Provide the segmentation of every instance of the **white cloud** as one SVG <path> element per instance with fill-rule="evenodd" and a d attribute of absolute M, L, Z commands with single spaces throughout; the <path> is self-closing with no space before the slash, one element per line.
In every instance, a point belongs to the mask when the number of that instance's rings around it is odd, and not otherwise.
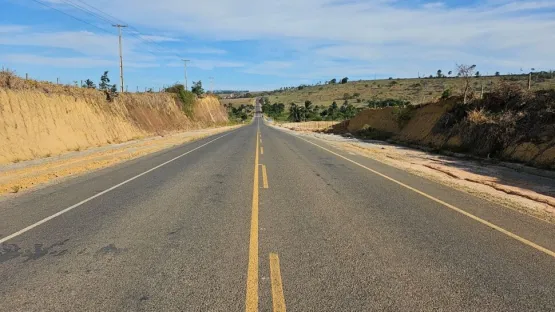
<path fill-rule="evenodd" d="M 27 29 L 28 27 L 21 25 L 0 25 L 0 34 L 4 33 L 8 34 L 10 33 L 14 33 L 21 32 Z"/>
<path fill-rule="evenodd" d="M 213 54 L 222 55 L 227 53 L 227 51 L 222 49 L 211 48 L 205 47 L 200 47 L 198 48 L 187 48 L 182 50 L 182 53 L 186 55 L 189 54 Z"/>
<path fill-rule="evenodd" d="M 5 54 L 0 56 L 1 59 L 7 62 L 37 65 L 45 65 L 63 68 L 85 68 L 108 67 L 110 66 L 115 67 L 119 67 L 119 60 L 114 60 L 85 57 L 54 57 L 42 56 L 31 54 Z M 127 62 L 125 67 L 140 68 L 158 67 L 158 65 L 153 63 L 143 63 Z"/>
<path fill-rule="evenodd" d="M 195 59 L 191 59 L 187 66 L 189 67 L 198 68 L 204 70 L 212 70 L 216 68 L 237 68 L 244 67 L 246 64 L 242 62 L 231 61 L 219 60 Z M 171 62 L 166 64 L 166 66 L 171 67 L 180 67 L 184 66 L 182 62 Z"/>
<path fill-rule="evenodd" d="M 285 0 L 279 1 L 233 0 L 196 1 L 190 0 L 161 0 L 153 2 L 146 0 L 84 0 L 89 3 L 141 29 L 148 29 L 153 41 L 173 44 L 175 38 L 191 37 L 201 42 L 200 48 L 186 46 L 182 49 L 166 50 L 168 58 L 164 63 L 171 62 L 170 53 L 182 55 L 199 54 L 225 55 L 230 59 L 210 60 L 201 59 L 191 62 L 191 66 L 208 70 L 216 68 L 240 68 L 241 72 L 268 74 L 288 78 L 311 79 L 334 75 L 370 76 L 374 73 L 393 76 L 414 75 L 419 71 L 435 71 L 439 67 L 454 67 L 454 63 L 477 63 L 480 69 L 503 70 L 521 66 L 541 68 L 552 66 L 552 57 L 555 53 L 555 20 L 553 16 L 554 0 L 487 0 L 472 4 L 463 3 L 453 7 L 443 1 L 413 2 L 390 0 Z M 1 30 L 9 26 L 0 26 L 0 44 L 45 46 L 70 49 L 93 57 L 106 58 L 117 54 L 117 36 L 85 32 L 31 33 L 27 30 L 7 36 Z M 235 61 L 234 51 L 210 48 L 211 41 L 250 40 L 270 43 L 273 51 L 266 51 L 247 63 Z M 125 57 L 131 60 L 151 61 L 140 42 L 128 36 L 124 39 Z M 56 0 L 50 0 L 62 8 L 64 4 Z"/>
<path fill-rule="evenodd" d="M 265 61 L 258 64 L 252 65 L 242 71 L 246 73 L 261 74 L 273 73 L 280 72 L 284 70 L 292 67 L 294 63 L 289 61 Z"/>
<path fill-rule="evenodd" d="M 153 35 L 140 35 L 138 36 L 144 40 L 145 40 L 153 42 L 176 42 L 180 40 L 175 38 L 165 36 Z"/>

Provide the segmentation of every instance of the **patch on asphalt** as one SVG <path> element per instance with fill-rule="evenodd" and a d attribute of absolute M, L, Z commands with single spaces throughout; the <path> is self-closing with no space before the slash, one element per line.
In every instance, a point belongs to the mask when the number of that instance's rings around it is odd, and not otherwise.
<path fill-rule="evenodd" d="M 55 243 L 45 248 L 43 244 L 34 244 L 33 249 L 23 250 L 16 244 L 2 244 L 0 247 L 0 263 L 2 263 L 16 258 L 21 257 L 25 258 L 24 263 L 33 260 L 37 260 L 47 255 L 57 256 L 61 256 L 67 253 L 69 251 L 66 249 L 57 248 L 64 245 L 70 239 L 68 239 Z"/>
<path fill-rule="evenodd" d="M 116 255 L 126 251 L 128 250 L 125 248 L 118 248 L 114 245 L 116 244 L 110 244 L 106 246 L 99 249 L 96 253 L 97 256 L 105 255 L 109 255 L 111 254 Z"/>

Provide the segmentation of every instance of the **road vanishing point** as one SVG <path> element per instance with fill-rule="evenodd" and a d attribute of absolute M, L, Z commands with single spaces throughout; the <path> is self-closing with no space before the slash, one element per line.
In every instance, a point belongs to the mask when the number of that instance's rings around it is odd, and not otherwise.
<path fill-rule="evenodd" d="M 257 113 L 251 124 L 75 178 L 0 202 L 0 311 L 429 311 L 555 311 L 555 227 L 551 224 L 370 159 L 341 151 L 316 138 L 309 139 L 272 127 Z"/>

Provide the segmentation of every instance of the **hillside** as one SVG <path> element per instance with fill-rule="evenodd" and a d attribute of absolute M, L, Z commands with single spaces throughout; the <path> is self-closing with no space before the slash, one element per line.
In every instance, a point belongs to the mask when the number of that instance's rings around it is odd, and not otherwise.
<path fill-rule="evenodd" d="M 216 97 L 208 97 L 201 99 L 192 99 L 192 103 L 182 103 L 176 95 L 171 93 L 125 93 L 109 98 L 108 94 L 98 90 L 22 79 L 9 72 L 0 72 L 0 158 L 0 164 L 53 156 L 70 151 L 74 151 L 147 137 L 224 124 L 228 122 L 227 113 Z"/>
<path fill-rule="evenodd" d="M 271 103 L 283 103 L 287 105 L 292 103 L 301 104 L 308 100 L 314 105 L 329 106 L 334 100 L 340 105 L 346 99 L 355 106 L 367 106 L 368 100 L 376 100 L 395 99 L 408 101 L 415 105 L 436 100 L 443 94 L 444 90 L 450 90 L 452 94 L 459 94 L 465 82 L 462 78 L 445 78 L 422 78 L 375 80 L 353 81 L 352 82 L 310 86 L 302 86 L 282 91 L 265 92 Z M 497 85 L 504 81 L 518 84 L 525 88 L 528 84 L 528 75 L 515 75 L 513 76 L 488 76 L 471 78 L 473 87 L 476 92 L 481 92 L 483 86 L 484 93 L 490 92 Z M 533 75 L 531 90 L 542 90 L 555 88 L 555 74 L 551 72 L 545 75 Z"/>
<path fill-rule="evenodd" d="M 455 152 L 471 154 L 486 158 L 495 158 L 520 162 L 533 166 L 555 170 L 555 90 L 528 91 L 516 84 L 502 84 L 491 92 L 484 95 L 483 99 L 478 98 L 465 103 L 460 95 L 425 104 L 400 107 L 369 108 L 361 111 L 353 118 L 333 127 L 333 132 L 338 133 L 348 132 L 362 138 L 384 140 L 389 139 L 397 143 L 412 144 L 436 150 L 450 150 Z"/>

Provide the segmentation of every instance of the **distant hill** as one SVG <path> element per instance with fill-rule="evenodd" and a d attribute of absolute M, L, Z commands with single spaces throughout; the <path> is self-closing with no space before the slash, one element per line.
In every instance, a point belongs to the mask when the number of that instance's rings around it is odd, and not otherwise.
<path fill-rule="evenodd" d="M 367 106 L 368 101 L 375 100 L 395 99 L 408 101 L 414 104 L 426 103 L 438 99 L 446 89 L 453 95 L 460 94 L 464 83 L 464 79 L 455 77 L 451 78 L 445 77 L 441 78 L 419 78 L 397 79 L 371 80 L 351 81 L 344 84 L 339 83 L 309 86 L 302 86 L 268 92 L 257 93 L 256 96 L 267 96 L 271 103 L 283 103 L 287 106 L 291 103 L 301 104 L 308 99 L 315 105 L 328 106 L 334 101 L 340 104 L 347 100 L 352 104 L 359 107 Z M 479 93 L 483 91 L 488 92 L 502 82 L 516 83 L 527 89 L 529 75 L 512 75 L 510 76 L 494 76 L 472 77 L 472 84 L 474 91 Z M 555 72 L 533 73 L 531 86 L 532 90 L 555 89 Z"/>

